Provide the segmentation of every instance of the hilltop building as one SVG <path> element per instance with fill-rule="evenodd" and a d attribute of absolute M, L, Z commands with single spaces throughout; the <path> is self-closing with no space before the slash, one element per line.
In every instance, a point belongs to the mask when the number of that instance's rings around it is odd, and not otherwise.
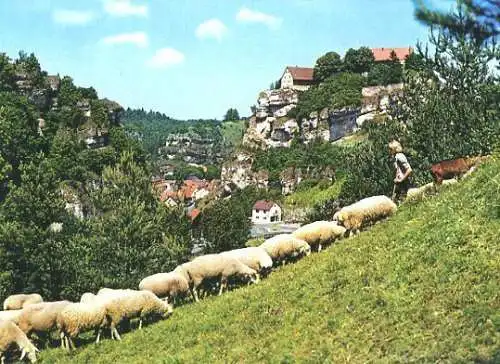
<path fill-rule="evenodd" d="M 293 89 L 299 91 L 304 91 L 309 89 L 314 83 L 313 75 L 314 73 L 314 68 L 298 67 L 293 67 L 287 66 L 280 80 L 281 89 Z"/>
<path fill-rule="evenodd" d="M 371 50 L 374 56 L 376 62 L 383 62 L 391 60 L 391 53 L 394 51 L 397 57 L 401 63 L 404 63 L 406 59 L 409 55 L 413 53 L 413 47 L 393 48 L 382 48 L 372 48 Z"/>

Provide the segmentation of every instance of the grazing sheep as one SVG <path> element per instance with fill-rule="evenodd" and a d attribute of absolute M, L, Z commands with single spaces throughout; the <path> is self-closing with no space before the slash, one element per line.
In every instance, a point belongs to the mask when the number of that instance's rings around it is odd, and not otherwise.
<path fill-rule="evenodd" d="M 122 340 L 116 328 L 116 327 L 122 320 L 127 319 L 139 318 L 139 330 L 142 326 L 143 320 L 149 317 L 156 315 L 165 318 L 171 315 L 173 311 L 173 307 L 166 302 L 156 297 L 154 293 L 147 291 L 126 290 L 118 293 L 113 297 L 112 293 L 101 298 L 101 302 L 103 302 L 107 310 L 111 331 L 111 337 L 115 339 Z"/>
<path fill-rule="evenodd" d="M 73 339 L 83 332 L 95 329 L 97 334 L 96 343 L 99 343 L 102 328 L 104 328 L 108 323 L 106 307 L 98 299 L 94 302 L 86 303 L 72 303 L 66 306 L 57 316 L 57 326 L 60 331 L 61 342 L 61 346 L 66 348 L 68 351 L 75 348 L 73 341 Z"/>
<path fill-rule="evenodd" d="M 89 303 L 93 302 L 97 299 L 97 295 L 94 294 L 89 292 L 87 292 L 83 294 L 80 299 L 80 303 Z"/>
<path fill-rule="evenodd" d="M 43 302 L 43 298 L 38 294 L 19 294 L 15 295 L 11 295 L 4 301 L 3 306 L 3 310 L 14 310 L 21 309 L 29 305 L 38 303 Z"/>
<path fill-rule="evenodd" d="M 383 195 L 378 196 L 374 196 L 363 199 L 351 205 L 344 207 L 333 216 L 333 220 L 338 222 L 351 232 L 358 233 L 363 225 L 370 223 L 373 223 L 381 219 L 389 216 L 393 214 L 397 211 L 397 206 L 391 199 Z"/>
<path fill-rule="evenodd" d="M 310 245 L 306 242 L 293 236 L 292 234 L 280 234 L 266 240 L 260 247 L 264 249 L 272 259 L 275 262 L 280 262 L 284 265 L 289 260 L 300 258 L 300 257 L 309 255 L 311 251 Z"/>
<path fill-rule="evenodd" d="M 20 315 L 21 315 L 22 311 L 23 310 L 11 310 L 7 311 L 0 311 L 0 321 L 10 321 L 16 324 L 18 323 Z"/>
<path fill-rule="evenodd" d="M 228 278 L 238 278 L 244 281 L 248 281 L 255 282 L 257 274 L 255 270 L 248 267 L 237 259 L 217 254 L 210 254 L 195 258 L 193 261 L 183 264 L 179 270 L 183 271 L 188 274 L 191 293 L 195 301 L 198 302 L 198 289 L 200 285 L 208 280 L 217 280 L 219 284 L 219 290 L 218 295 L 221 295 L 227 284 Z"/>
<path fill-rule="evenodd" d="M 19 328 L 29 337 L 33 331 L 39 336 L 49 333 L 57 328 L 57 317 L 61 311 L 65 309 L 72 302 L 68 301 L 58 301 L 56 302 L 45 302 L 29 306 L 21 311 L 21 314 L 18 321 Z"/>
<path fill-rule="evenodd" d="M 259 247 L 246 247 L 248 248 L 237 249 L 220 253 L 220 255 L 235 258 L 247 266 L 255 270 L 260 274 L 265 275 L 272 269 L 273 263 L 272 259 L 267 252 L 263 249 Z"/>
<path fill-rule="evenodd" d="M 160 298 L 165 298 L 169 301 L 175 302 L 176 297 L 185 296 L 189 293 L 189 284 L 185 277 L 178 272 L 174 271 L 167 273 L 160 273 L 149 276 L 143 279 L 139 284 L 139 289 L 152 292 L 153 293 Z"/>
<path fill-rule="evenodd" d="M 0 321 L 0 352 L 1 364 L 5 363 L 4 353 L 12 346 L 15 344 L 22 350 L 21 359 L 22 361 L 27 353 L 28 358 L 32 363 L 37 361 L 36 354 L 38 350 L 30 341 L 26 335 L 21 331 L 17 325 L 10 321 Z"/>
<path fill-rule="evenodd" d="M 329 221 L 318 221 L 305 225 L 296 230 L 292 235 L 297 238 L 307 242 L 311 247 L 311 248 L 316 247 L 318 252 L 320 252 L 324 244 L 330 243 L 338 239 L 342 239 L 347 230 L 344 227 L 340 226 L 335 222 Z"/>
<path fill-rule="evenodd" d="M 434 183 L 431 182 L 427 184 L 420 187 L 412 188 L 409 189 L 407 193 L 407 199 L 410 200 L 416 200 L 421 198 L 427 193 L 433 192 L 435 188 Z"/>

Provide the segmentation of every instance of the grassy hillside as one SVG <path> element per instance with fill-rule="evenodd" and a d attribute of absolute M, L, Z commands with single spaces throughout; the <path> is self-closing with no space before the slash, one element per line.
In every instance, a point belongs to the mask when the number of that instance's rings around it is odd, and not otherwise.
<path fill-rule="evenodd" d="M 328 200 L 337 198 L 340 192 L 344 179 L 340 179 L 334 183 L 330 186 L 326 188 L 322 188 L 319 184 L 309 189 L 305 190 L 297 191 L 285 197 L 285 208 L 305 208 L 312 207 L 317 204 L 324 202 Z"/>
<path fill-rule="evenodd" d="M 500 242 L 498 236 L 500 229 L 500 163 L 498 159 L 484 167 L 470 179 L 420 203 L 403 206 L 395 217 L 352 239 L 346 240 L 319 254 L 314 254 L 296 264 L 279 269 L 257 286 L 246 287 L 218 298 L 210 298 L 198 304 L 191 304 L 178 308 L 171 319 L 122 336 L 124 342 L 118 343 L 106 340 L 99 345 L 87 345 L 70 356 L 58 349 L 42 352 L 42 362 L 103 363 L 221 363 L 225 362 L 264 363 L 320 362 L 389 363 L 397 362 L 500 363 Z"/>
<path fill-rule="evenodd" d="M 221 130 L 223 138 L 226 143 L 230 143 L 231 145 L 236 147 L 240 145 L 242 141 L 243 136 L 245 129 L 245 120 L 241 120 L 237 121 L 227 121 L 222 123 Z"/>

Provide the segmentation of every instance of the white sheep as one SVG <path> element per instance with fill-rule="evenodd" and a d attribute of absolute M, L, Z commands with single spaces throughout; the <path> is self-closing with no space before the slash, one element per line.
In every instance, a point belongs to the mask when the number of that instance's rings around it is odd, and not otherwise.
<path fill-rule="evenodd" d="M 38 294 L 19 294 L 15 295 L 11 295 L 4 301 L 3 306 L 3 310 L 14 310 L 21 309 L 29 305 L 38 303 L 43 302 L 42 296 Z"/>
<path fill-rule="evenodd" d="M 280 234 L 266 240 L 260 247 L 264 249 L 275 262 L 280 262 L 284 265 L 289 260 L 300 258 L 300 257 L 309 255 L 311 251 L 310 245 L 306 242 L 293 236 L 292 234 Z"/>
<path fill-rule="evenodd" d="M 18 322 L 19 327 L 29 338 L 32 332 L 35 332 L 39 336 L 50 332 L 57 328 L 57 317 L 61 311 L 65 309 L 72 302 L 68 301 L 58 301 L 56 302 L 45 302 L 29 306 L 22 310 Z"/>
<path fill-rule="evenodd" d="M 80 303 L 87 303 L 96 301 L 97 295 L 94 294 L 89 292 L 85 292 L 81 297 L 80 299 Z"/>
<path fill-rule="evenodd" d="M 0 321 L 10 321 L 16 324 L 18 323 L 20 315 L 21 315 L 22 311 L 21 309 L 17 310 L 12 310 L 4 311 L 0 311 Z"/>
<path fill-rule="evenodd" d="M 31 342 L 28 338 L 19 328 L 16 324 L 10 321 L 0 321 L 0 352 L 1 364 L 5 363 L 4 353 L 12 346 L 17 345 L 22 351 L 20 360 L 23 360 L 27 353 L 30 362 L 37 362 L 36 353 L 38 350 Z"/>
<path fill-rule="evenodd" d="M 236 249 L 220 253 L 221 255 L 238 259 L 241 262 L 247 266 L 255 270 L 260 274 L 265 275 L 272 269 L 273 263 L 272 259 L 266 251 L 260 247 L 248 247 L 246 248 Z"/>
<path fill-rule="evenodd" d="M 104 303 L 108 314 L 111 331 L 111 337 L 115 339 L 122 340 L 116 328 L 119 323 L 125 319 L 129 320 L 135 318 L 139 318 L 139 330 L 142 326 L 143 320 L 154 315 L 158 315 L 162 318 L 166 318 L 172 314 L 173 310 L 172 306 L 166 302 L 158 298 L 154 293 L 147 291 L 124 290 L 113 293 L 109 292 L 102 296 L 98 295 L 99 301 Z"/>
<path fill-rule="evenodd" d="M 373 223 L 381 219 L 389 216 L 393 214 L 397 211 L 397 206 L 391 199 L 383 195 L 378 196 L 374 196 L 363 199 L 353 204 L 344 207 L 333 215 L 333 220 L 338 222 L 351 232 L 359 233 L 361 227 L 369 223 Z"/>
<path fill-rule="evenodd" d="M 217 254 L 210 254 L 195 258 L 193 261 L 184 264 L 177 270 L 185 273 L 189 278 L 190 289 L 195 301 L 198 302 L 198 290 L 201 284 L 209 280 L 217 280 L 219 284 L 219 290 L 218 295 L 222 294 L 224 288 L 227 286 L 228 278 L 238 278 L 244 281 L 248 281 L 255 282 L 257 274 L 255 270 L 242 263 L 237 259 Z"/>
<path fill-rule="evenodd" d="M 160 273 L 149 276 L 143 279 L 139 284 L 139 289 L 152 292 L 160 298 L 165 298 L 169 301 L 175 302 L 175 299 L 180 296 L 184 296 L 189 293 L 189 284 L 185 276 L 175 271 L 167 273 Z"/>
<path fill-rule="evenodd" d="M 419 187 L 411 188 L 408 190 L 406 198 L 409 200 L 416 200 L 420 199 L 426 194 L 435 191 L 435 183 L 431 182 L 427 184 Z"/>
<path fill-rule="evenodd" d="M 72 303 L 66 306 L 57 316 L 57 326 L 60 331 L 61 342 L 61 346 L 66 348 L 68 351 L 75 348 L 73 341 L 73 339 L 83 332 L 95 329 L 97 333 L 96 343 L 99 343 L 101 332 L 103 328 L 107 326 L 108 321 L 106 307 L 98 300 L 93 302 L 81 303 Z"/>
<path fill-rule="evenodd" d="M 319 253 L 323 245 L 343 238 L 346 230 L 343 226 L 339 226 L 336 222 L 330 221 L 318 221 L 305 225 L 304 225 L 291 234 L 297 238 L 307 242 L 312 248 L 315 247 Z"/>

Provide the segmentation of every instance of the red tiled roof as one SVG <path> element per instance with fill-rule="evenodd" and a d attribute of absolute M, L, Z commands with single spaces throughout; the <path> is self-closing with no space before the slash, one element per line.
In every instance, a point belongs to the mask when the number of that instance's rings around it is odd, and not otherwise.
<path fill-rule="evenodd" d="M 189 218 L 193 221 L 198 217 L 201 212 L 199 209 L 195 208 L 189 212 L 187 213 L 189 214 L 187 214 Z"/>
<path fill-rule="evenodd" d="M 393 50 L 396 54 L 397 58 L 401 61 L 405 60 L 407 56 L 413 52 L 413 48 L 409 47 L 407 48 L 373 48 L 371 49 L 375 59 L 375 61 L 386 61 L 390 60 L 390 55 Z"/>
<path fill-rule="evenodd" d="M 293 80 L 298 81 L 313 81 L 313 76 L 314 70 L 313 68 L 299 67 L 289 67 L 291 66 L 287 67 L 293 78 Z"/>
<path fill-rule="evenodd" d="M 259 210 L 268 211 L 276 204 L 272 201 L 268 200 L 260 200 L 256 202 L 253 207 L 254 210 Z"/>
<path fill-rule="evenodd" d="M 166 190 L 162 192 L 160 196 L 160 201 L 163 202 L 169 199 L 170 198 L 177 199 L 177 193 L 173 191 L 168 191 Z"/>

